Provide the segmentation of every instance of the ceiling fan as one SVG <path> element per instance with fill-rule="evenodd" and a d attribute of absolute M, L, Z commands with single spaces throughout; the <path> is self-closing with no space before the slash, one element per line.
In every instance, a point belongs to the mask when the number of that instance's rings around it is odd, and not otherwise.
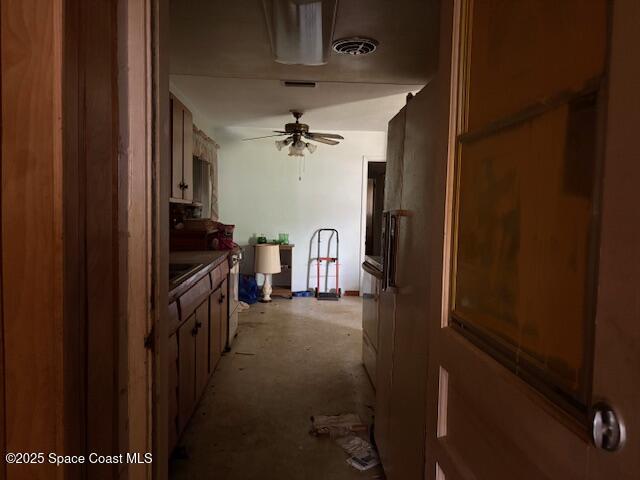
<path fill-rule="evenodd" d="M 316 149 L 318 145 L 304 141 L 306 139 L 321 143 L 328 145 L 338 145 L 339 141 L 345 139 L 341 135 L 325 133 L 310 132 L 307 124 L 300 123 L 299 120 L 302 116 L 302 112 L 296 111 L 291 111 L 295 119 L 295 123 L 286 123 L 284 131 L 275 131 L 274 135 L 244 139 L 242 140 L 254 140 L 258 139 L 282 136 L 288 136 L 288 138 L 281 140 L 275 140 L 276 147 L 280 150 L 287 146 L 289 147 L 289 156 L 304 156 L 305 147 L 312 154 Z"/>

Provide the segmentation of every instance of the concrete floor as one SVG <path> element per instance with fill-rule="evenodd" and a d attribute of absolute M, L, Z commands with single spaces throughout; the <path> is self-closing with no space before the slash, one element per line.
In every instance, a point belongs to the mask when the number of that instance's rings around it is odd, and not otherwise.
<path fill-rule="evenodd" d="M 272 304 L 256 304 L 240 316 L 239 333 L 231 351 L 223 357 L 180 443 L 186 450 L 188 458 L 172 460 L 170 477 L 175 480 L 214 478 L 218 480 L 337 480 L 382 478 L 381 470 L 358 472 L 346 463 L 346 454 L 331 439 L 314 437 L 309 434 L 311 415 L 357 412 L 367 423 L 371 421 L 374 393 L 361 362 L 361 300 L 357 297 L 345 297 L 338 302 L 318 301 L 312 298 L 276 299 Z"/>

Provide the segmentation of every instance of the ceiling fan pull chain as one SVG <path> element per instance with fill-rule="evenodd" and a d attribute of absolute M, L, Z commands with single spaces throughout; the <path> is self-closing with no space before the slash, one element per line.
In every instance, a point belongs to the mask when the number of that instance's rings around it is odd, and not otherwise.
<path fill-rule="evenodd" d="M 305 171 L 305 162 L 306 156 L 302 155 L 304 156 L 299 157 L 299 167 L 298 165 L 299 173 L 299 181 L 302 181 L 302 177 Z"/>

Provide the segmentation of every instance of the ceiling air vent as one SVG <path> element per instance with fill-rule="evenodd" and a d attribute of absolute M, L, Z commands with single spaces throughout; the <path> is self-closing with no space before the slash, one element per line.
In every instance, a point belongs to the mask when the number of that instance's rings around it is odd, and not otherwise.
<path fill-rule="evenodd" d="M 333 49 L 336 53 L 352 55 L 366 55 L 372 53 L 377 49 L 378 43 L 376 40 L 362 37 L 352 37 L 336 40 L 333 44 Z"/>
<path fill-rule="evenodd" d="M 285 80 L 281 83 L 286 87 L 290 87 L 311 88 L 315 88 L 317 85 L 317 83 L 313 81 L 295 81 Z"/>

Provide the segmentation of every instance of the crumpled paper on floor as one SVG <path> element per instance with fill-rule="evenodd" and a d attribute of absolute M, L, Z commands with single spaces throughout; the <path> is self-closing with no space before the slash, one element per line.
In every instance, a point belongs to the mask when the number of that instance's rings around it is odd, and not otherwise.
<path fill-rule="evenodd" d="M 311 434 L 318 436 L 323 435 L 329 435 L 332 439 L 345 436 L 354 433 L 368 431 L 368 426 L 362 422 L 359 415 L 350 413 L 352 414 L 345 414 L 329 416 L 325 415 L 320 415 L 311 417 L 312 425 Z"/>
<path fill-rule="evenodd" d="M 323 415 L 311 417 L 312 425 L 311 434 L 318 436 L 323 435 L 327 435 L 336 441 L 350 457 L 346 461 L 347 463 L 358 470 L 363 471 L 367 470 L 379 464 L 380 460 L 373 446 L 367 441 L 356 434 L 368 431 L 368 426 L 364 424 L 358 414 L 346 414 L 329 416 Z"/>

